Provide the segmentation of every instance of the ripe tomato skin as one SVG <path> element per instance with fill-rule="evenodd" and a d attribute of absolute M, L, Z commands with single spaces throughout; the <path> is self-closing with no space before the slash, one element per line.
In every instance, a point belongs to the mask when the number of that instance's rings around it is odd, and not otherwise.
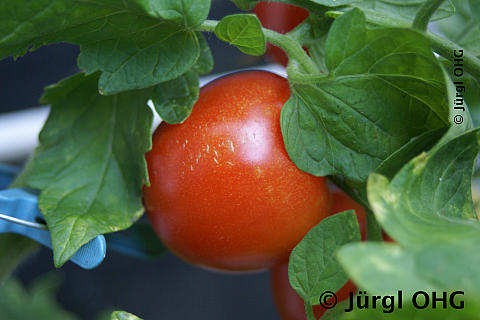
<path fill-rule="evenodd" d="M 274 300 L 281 319 L 284 320 L 305 320 L 307 319 L 303 300 L 290 285 L 288 277 L 288 262 L 286 262 L 276 266 L 270 270 L 270 282 Z M 356 293 L 357 288 L 349 279 L 343 287 L 338 290 L 336 294 L 338 303 L 345 300 L 349 297 L 350 292 Z M 320 305 L 312 306 L 316 319 L 320 318 L 327 310 Z"/>
<path fill-rule="evenodd" d="M 285 150 L 280 127 L 280 110 L 290 94 L 287 80 L 274 74 L 262 71 L 248 71 L 229 75 L 211 82 L 201 89 L 199 97 L 190 116 L 183 124 L 175 125 L 161 124 L 153 134 L 153 148 L 146 156 L 151 186 L 144 188 L 144 201 L 150 221 L 159 238 L 177 255 L 194 264 L 214 269 L 230 271 L 246 271 L 268 268 L 285 259 L 293 248 L 307 232 L 330 212 L 330 194 L 324 178 L 310 175 L 299 170 L 290 160 Z"/>
<path fill-rule="evenodd" d="M 262 26 L 278 32 L 284 34 L 294 29 L 294 28 L 308 17 L 309 13 L 306 9 L 285 3 L 264 1 L 257 3 L 253 10 L 261 22 Z M 280 48 L 270 44 L 267 44 L 266 54 L 274 61 L 284 66 L 287 66 L 288 58 L 284 51 Z"/>

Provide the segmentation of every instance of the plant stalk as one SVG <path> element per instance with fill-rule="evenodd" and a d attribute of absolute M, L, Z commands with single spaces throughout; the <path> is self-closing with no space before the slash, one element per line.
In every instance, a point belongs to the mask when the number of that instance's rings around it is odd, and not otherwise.
<path fill-rule="evenodd" d="M 287 35 L 281 34 L 272 30 L 265 28 L 261 28 L 264 34 L 267 41 L 268 42 L 283 49 L 286 52 L 290 59 L 293 59 L 297 61 L 303 72 L 310 74 L 319 74 L 319 70 L 313 61 L 303 49 L 298 41 L 291 37 Z M 215 29 L 218 24 L 218 21 L 212 20 L 205 20 L 197 29 L 198 31 L 215 32 Z"/>
<path fill-rule="evenodd" d="M 445 0 L 429 0 L 424 3 L 420 8 L 415 17 L 412 26 L 412 28 L 416 29 L 423 32 L 427 31 L 428 25 L 432 17 L 435 12 L 440 6 L 444 1 Z"/>

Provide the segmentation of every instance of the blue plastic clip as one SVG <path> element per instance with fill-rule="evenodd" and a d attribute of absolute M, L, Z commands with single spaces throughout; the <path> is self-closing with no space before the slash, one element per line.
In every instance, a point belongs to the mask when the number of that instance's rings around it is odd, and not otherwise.
<path fill-rule="evenodd" d="M 0 233 L 16 233 L 30 238 L 38 242 L 47 247 L 52 248 L 50 234 L 38 208 L 38 201 L 37 197 L 21 189 L 7 189 L 0 191 Z M 106 242 L 104 236 L 100 235 L 95 238 L 80 248 L 70 260 L 79 266 L 85 269 L 91 269 L 97 267 L 103 260 L 106 254 Z M 12 167 L 6 166 L 0 164 L 0 189 L 9 185 L 15 175 L 15 173 Z"/>

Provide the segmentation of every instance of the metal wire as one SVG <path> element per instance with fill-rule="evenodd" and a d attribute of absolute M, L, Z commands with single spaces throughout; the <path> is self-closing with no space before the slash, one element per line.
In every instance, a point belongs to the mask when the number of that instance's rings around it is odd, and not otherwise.
<path fill-rule="evenodd" d="M 3 214 L 0 213 L 0 219 L 1 219 L 14 223 L 24 226 L 34 228 L 43 230 L 47 230 L 47 226 L 46 224 L 33 222 L 13 217 Z"/>

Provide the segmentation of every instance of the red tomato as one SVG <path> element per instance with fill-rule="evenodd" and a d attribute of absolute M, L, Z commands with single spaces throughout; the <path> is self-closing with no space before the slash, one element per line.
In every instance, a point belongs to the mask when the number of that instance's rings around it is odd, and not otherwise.
<path fill-rule="evenodd" d="M 330 212 L 330 194 L 324 178 L 310 175 L 299 170 L 290 160 L 285 150 L 280 127 L 280 111 L 290 92 L 287 80 L 274 74 L 261 71 L 249 71 L 229 75 L 214 81 L 202 88 L 197 102 L 190 117 L 182 124 L 170 125 L 163 123 L 157 128 L 153 136 L 153 148 L 146 156 L 151 186 L 144 189 L 144 200 L 150 221 L 158 236 L 173 252 L 194 264 L 220 270 L 243 271 L 268 268 L 287 258 L 289 253 L 308 231 Z"/>
<path fill-rule="evenodd" d="M 288 4 L 277 2 L 260 2 L 254 7 L 253 11 L 259 19 L 263 27 L 265 27 L 283 34 L 293 30 L 294 28 L 308 17 L 309 13 L 306 9 Z M 286 66 L 288 61 L 288 57 L 282 49 L 271 44 L 267 44 L 267 49 L 266 53 L 273 61 Z"/>
<path fill-rule="evenodd" d="M 288 277 L 288 263 L 283 263 L 271 269 L 270 278 L 272 292 L 276 306 L 282 320 L 306 320 L 307 318 L 305 312 L 304 301 L 295 291 L 290 285 Z M 349 296 L 350 292 L 356 292 L 357 288 L 349 279 L 345 284 L 336 294 L 337 298 L 337 303 L 347 299 Z M 321 317 L 327 310 L 320 305 L 317 305 L 313 307 L 314 314 L 317 319 Z"/>

